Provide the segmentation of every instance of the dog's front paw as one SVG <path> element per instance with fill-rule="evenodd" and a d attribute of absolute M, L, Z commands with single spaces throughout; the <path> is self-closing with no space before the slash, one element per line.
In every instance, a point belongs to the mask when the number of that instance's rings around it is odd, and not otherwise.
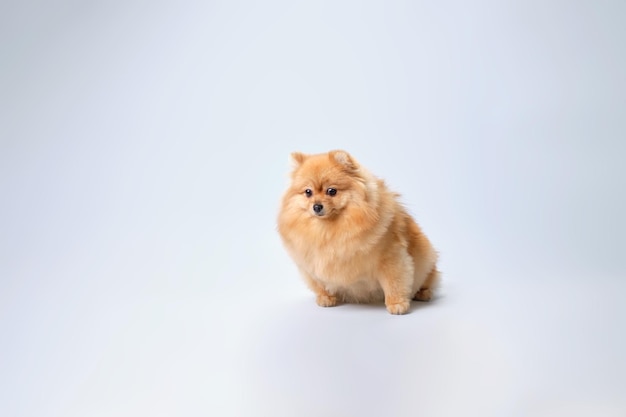
<path fill-rule="evenodd" d="M 336 306 L 337 302 L 337 298 L 335 296 L 327 295 L 317 295 L 316 300 L 316 302 L 319 306 L 324 307 L 331 307 Z"/>
<path fill-rule="evenodd" d="M 400 302 L 394 303 L 390 303 L 386 304 L 386 307 L 389 313 L 396 315 L 400 315 L 405 314 L 409 311 L 410 306 L 410 302 L 408 301 L 402 301 Z"/>

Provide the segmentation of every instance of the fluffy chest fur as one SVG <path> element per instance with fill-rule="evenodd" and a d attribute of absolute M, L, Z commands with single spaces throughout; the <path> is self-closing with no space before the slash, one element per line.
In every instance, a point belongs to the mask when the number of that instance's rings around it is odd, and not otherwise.
<path fill-rule="evenodd" d="M 300 221 L 287 225 L 280 230 L 288 250 L 300 269 L 329 286 L 344 287 L 368 281 L 376 281 L 376 272 L 389 253 L 400 250 L 406 245 L 394 238 L 395 223 L 397 222 L 391 211 L 382 211 L 383 215 L 364 221 L 354 214 L 332 221 L 327 221 L 303 216 Z"/>

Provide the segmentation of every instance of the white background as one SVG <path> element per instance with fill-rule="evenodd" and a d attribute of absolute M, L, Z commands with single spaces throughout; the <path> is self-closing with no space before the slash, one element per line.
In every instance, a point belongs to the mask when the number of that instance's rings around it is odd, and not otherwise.
<path fill-rule="evenodd" d="M 626 169 L 626 3 L 618 1 L 251 2 L 103 1 L 5 2 L 0 6 L 0 414 L 4 416 L 506 416 L 623 416 L 626 412 L 626 274 Z M 394 318 L 380 305 L 318 308 L 280 244 L 274 228 L 279 199 L 286 185 L 290 151 L 320 152 L 343 147 L 397 191 L 440 252 L 444 284 L 439 298 L 431 304 L 415 304 L 410 315 Z"/>

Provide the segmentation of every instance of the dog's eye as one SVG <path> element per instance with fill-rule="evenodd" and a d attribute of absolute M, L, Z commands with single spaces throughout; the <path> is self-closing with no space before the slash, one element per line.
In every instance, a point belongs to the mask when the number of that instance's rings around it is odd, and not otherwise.
<path fill-rule="evenodd" d="M 326 190 L 326 194 L 330 196 L 332 196 L 336 195 L 337 191 L 337 190 L 333 188 L 329 188 Z"/>
<path fill-rule="evenodd" d="M 305 190 L 305 194 L 307 197 L 311 197 L 312 195 L 313 194 L 311 189 L 307 189 Z"/>

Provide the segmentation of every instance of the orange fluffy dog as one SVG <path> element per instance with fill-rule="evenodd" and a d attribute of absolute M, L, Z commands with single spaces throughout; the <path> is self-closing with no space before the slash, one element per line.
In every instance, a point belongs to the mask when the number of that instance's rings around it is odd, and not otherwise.
<path fill-rule="evenodd" d="M 357 163 L 355 159 L 345 151 L 332 151 L 324 154 L 310 155 L 295 152 L 291 155 L 294 167 L 291 177 L 291 185 L 284 195 L 278 219 L 278 230 L 287 249 L 308 285 L 315 292 L 317 304 L 326 307 L 334 306 L 339 302 L 369 302 L 384 301 L 388 311 L 393 314 L 405 314 L 409 310 L 411 299 L 429 301 L 440 277 L 436 267 L 437 255 L 430 242 L 398 200 L 398 195 L 390 191 L 382 180 L 375 177 Z"/>

